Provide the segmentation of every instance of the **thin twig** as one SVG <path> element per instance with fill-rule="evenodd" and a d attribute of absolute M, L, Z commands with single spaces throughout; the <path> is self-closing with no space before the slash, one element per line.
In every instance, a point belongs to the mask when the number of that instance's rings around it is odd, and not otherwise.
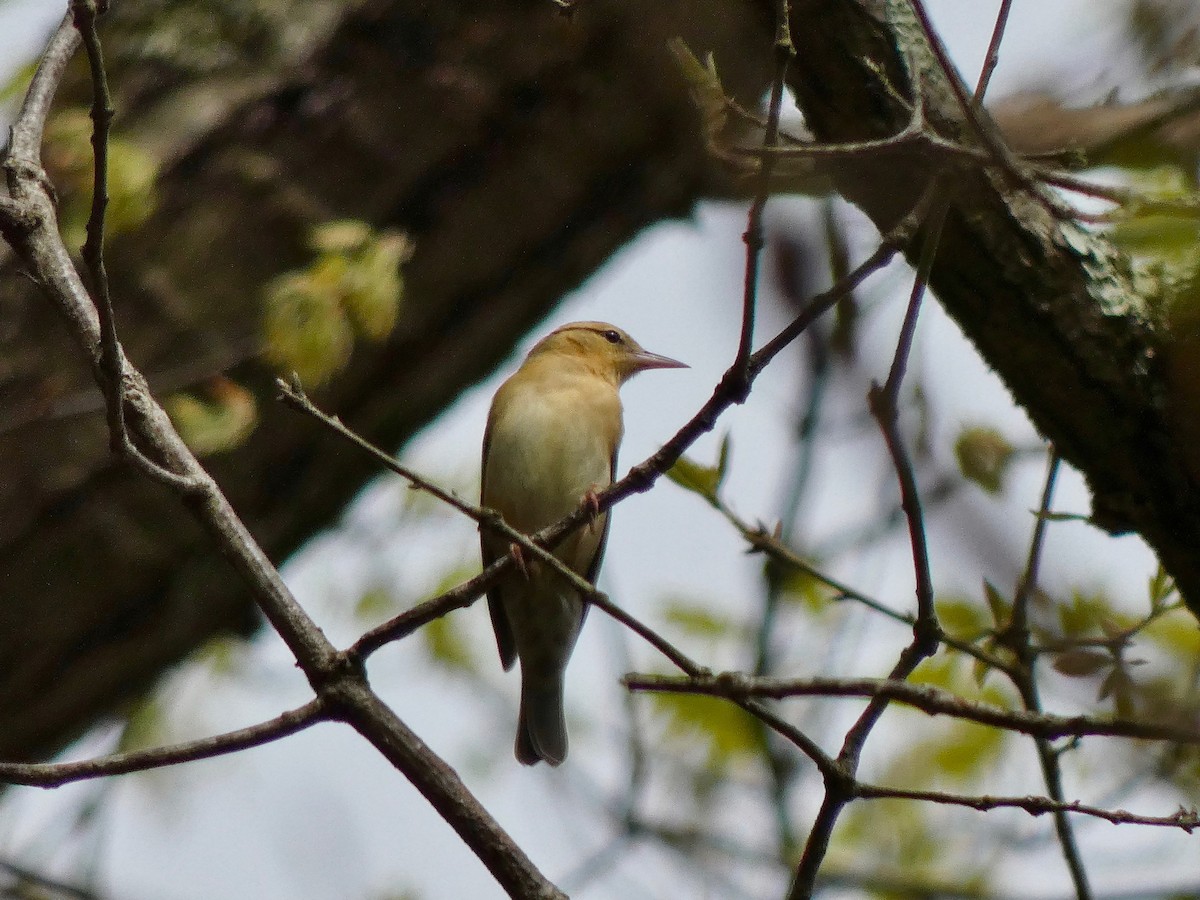
<path fill-rule="evenodd" d="M 981 106 L 987 91 L 992 76 L 998 64 L 1000 51 L 1011 9 L 1012 0 L 1001 0 L 985 57 L 972 99 L 975 106 Z"/>
<path fill-rule="evenodd" d="M 573 585 L 578 586 L 587 583 L 570 569 L 559 562 L 544 549 L 529 541 L 528 537 L 507 525 L 495 512 L 464 500 L 456 494 L 441 487 L 400 462 L 346 426 L 339 417 L 327 414 L 310 401 L 299 379 L 294 374 L 291 380 L 276 378 L 276 386 L 279 391 L 279 399 L 296 410 L 316 420 L 328 429 L 373 457 L 378 463 L 408 481 L 412 487 L 427 493 L 481 525 L 485 525 L 496 530 L 511 541 L 528 543 L 527 549 L 566 577 L 574 576 Z"/>
<path fill-rule="evenodd" d="M 1074 211 L 1066 208 L 1032 179 L 1020 160 L 1013 154 L 996 125 L 982 108 L 982 93 L 969 97 L 959 74 L 953 65 L 943 42 L 933 27 L 927 11 L 922 0 L 908 0 L 925 40 L 955 96 L 957 103 L 971 130 L 992 158 L 997 167 L 1011 182 L 1036 200 L 1049 212 L 1057 218 L 1074 218 Z M 1002 4 L 993 33 L 1003 37 L 1002 18 L 1007 18 L 1007 8 Z M 994 48 L 989 48 L 989 53 L 999 53 L 999 42 Z M 986 88 L 986 82 L 981 80 L 982 87 Z"/>
<path fill-rule="evenodd" d="M 1111 810 L 1074 801 L 1065 802 L 1047 797 L 1029 796 L 1024 797 L 980 796 L 968 796 L 936 791 L 907 790 L 859 784 L 859 799 L 901 799 L 964 807 L 982 811 L 1004 808 L 1018 808 L 1032 815 L 1075 813 L 1105 820 L 1113 824 L 1131 824 L 1178 828 L 1190 834 L 1200 826 L 1200 816 L 1195 809 L 1188 810 L 1181 807 L 1175 813 L 1165 816 L 1153 816 L 1137 814 L 1120 809 Z"/>
<path fill-rule="evenodd" d="M 892 621 L 912 627 L 916 625 L 916 616 L 897 610 L 827 574 L 793 551 L 784 543 L 761 526 L 754 527 L 740 517 L 718 496 L 712 504 L 740 533 L 753 549 L 765 553 L 776 562 L 799 571 L 831 589 L 839 600 L 851 600 L 880 614 Z M 939 639 L 945 646 L 968 655 L 991 668 L 1007 671 L 1011 664 L 1005 659 L 971 642 L 940 632 Z"/>
<path fill-rule="evenodd" d="M 1025 569 L 1015 593 L 1010 623 L 999 636 L 1013 652 L 1019 664 L 1015 670 L 1008 673 L 1028 711 L 1038 713 L 1043 711 L 1036 676 L 1037 655 L 1032 647 L 1028 622 L 1028 604 L 1037 586 L 1046 530 L 1060 463 L 1058 452 L 1051 447 L 1047 468 L 1047 473 L 1031 540 Z M 1065 811 L 1058 810 L 1052 813 L 1056 834 L 1075 889 L 1077 900 L 1090 900 L 1092 894 L 1087 875 L 1069 817 Z M 1059 754 L 1045 737 L 1034 737 L 1035 745 L 1047 792 L 1052 799 L 1062 803 L 1065 798 Z"/>
<path fill-rule="evenodd" d="M 1021 709 L 1011 710 L 985 703 L 969 700 L 942 688 L 895 679 L 817 677 L 801 679 L 755 677 L 734 671 L 696 677 L 633 674 L 626 676 L 625 683 L 631 690 L 660 691 L 737 698 L 758 697 L 777 699 L 807 696 L 831 697 L 880 698 L 914 708 L 933 716 L 944 715 L 1010 731 L 1050 740 L 1093 736 L 1140 740 L 1164 741 L 1189 745 L 1200 745 L 1200 730 L 1171 722 L 1146 722 L 1133 719 L 1083 716 L 1063 716 Z"/>
<path fill-rule="evenodd" d="M 154 399 L 143 375 L 124 359 L 120 391 L 127 423 L 138 443 L 163 463 L 147 465 L 129 453 L 143 471 L 174 489 L 240 575 L 252 597 L 289 648 L 315 691 L 335 717 L 350 724 L 416 787 L 511 895 L 547 898 L 562 896 L 451 770 L 370 689 L 363 669 L 335 648 L 297 602 L 272 564 L 217 486 L 180 437 L 163 409 Z M 85 356 L 102 391 L 112 379 L 105 366 L 101 317 L 56 229 L 54 202 L 40 164 L 40 139 L 53 94 L 77 39 L 72 17 L 67 17 L 56 33 L 36 73 L 16 124 L 5 168 L 12 203 L 0 207 L 0 229 L 36 281 L 61 312 L 73 339 Z"/>
<path fill-rule="evenodd" d="M 469 607 L 490 588 L 496 584 L 512 565 L 510 557 L 506 555 L 492 563 L 478 575 L 453 587 L 439 595 L 422 602 L 361 635 L 346 651 L 346 655 L 361 662 L 388 644 L 404 639 L 421 627 L 457 609 Z"/>
<path fill-rule="evenodd" d="M 122 352 L 116 333 L 113 308 L 104 258 L 105 220 L 109 200 L 108 185 L 108 158 L 110 126 L 114 113 L 97 25 L 98 11 L 94 0 L 72 0 L 71 9 L 75 26 L 80 33 L 87 56 L 93 89 L 93 100 L 91 105 L 93 162 L 93 191 L 82 256 L 90 271 L 101 327 L 101 362 L 110 380 L 107 390 L 110 436 L 114 451 L 119 453 L 128 439 L 124 417 L 122 390 L 123 363 Z"/>
<path fill-rule="evenodd" d="M 772 186 L 771 179 L 778 158 L 768 154 L 779 143 L 779 126 L 788 68 L 795 55 L 790 29 L 790 6 L 788 0 L 777 0 L 774 46 L 775 65 L 762 148 L 769 152 L 759 160 L 758 187 L 748 213 L 748 223 L 744 238 L 746 245 L 742 322 L 738 348 L 733 366 L 741 375 L 747 397 L 751 383 L 749 365 L 752 348 L 758 286 L 764 240 L 764 211 Z M 787 854 L 794 839 L 787 798 L 787 768 L 784 755 L 774 751 L 769 728 L 764 725 L 758 729 L 773 791 L 781 856 Z M 761 632 L 760 659 L 765 666 L 767 644 L 770 639 L 770 627 L 777 598 L 776 592 L 768 585 L 764 611 L 764 624 Z"/>
<path fill-rule="evenodd" d="M 909 213 L 889 232 L 882 236 L 879 245 L 868 258 L 828 290 L 815 296 L 798 316 L 751 357 L 751 374 L 755 375 L 780 352 L 789 345 L 817 319 L 854 290 L 871 274 L 887 265 L 911 239 L 927 214 L 932 200 L 932 194 L 927 191 Z"/>
<path fill-rule="evenodd" d="M 80 42 L 80 35 L 74 26 L 72 15 L 69 11 L 58 26 L 42 55 L 17 117 L 11 129 L 11 138 L 5 163 L 6 169 L 13 162 L 38 166 L 45 127 L 57 88 L 68 64 Z M 41 177 L 44 184 L 44 172 Z"/>
<path fill-rule="evenodd" d="M 1012 639 L 1016 649 L 1022 645 L 1028 647 L 1030 636 L 1028 628 L 1028 603 L 1036 588 L 1054 491 L 1062 457 L 1051 447 L 1048 454 L 1047 470 L 1033 531 L 1030 541 L 1025 568 L 1014 597 L 1011 621 L 1006 630 L 1012 632 Z"/>
<path fill-rule="evenodd" d="M 91 275 L 100 332 L 98 365 L 100 387 L 105 398 L 111 448 L 116 455 L 131 462 L 150 477 L 181 493 L 200 493 L 203 489 L 201 482 L 170 469 L 146 456 L 130 437 L 125 418 L 126 392 L 136 390 L 134 384 L 126 385 L 124 353 L 117 336 L 113 307 L 104 258 L 105 219 L 108 203 L 108 160 L 109 136 L 113 110 L 97 25 L 99 10 L 96 0 L 71 0 L 71 14 L 74 26 L 81 36 L 88 60 L 93 94 L 91 110 L 93 159 L 93 192 L 82 255 Z"/>
<path fill-rule="evenodd" d="M 887 381 L 882 387 L 874 384 L 868 396 L 870 409 L 880 425 L 899 482 L 902 506 L 908 523 L 916 586 L 917 609 L 911 642 L 903 649 L 888 678 L 895 680 L 906 680 L 920 663 L 937 651 L 942 636 L 933 602 L 933 588 L 922 509 L 913 467 L 899 431 L 897 402 L 913 341 L 922 298 L 931 272 L 946 215 L 946 203 L 938 197 L 939 179 L 933 178 L 922 199 L 935 205 L 926 230 L 913 287 Z M 889 703 L 886 697 L 874 696 L 848 731 L 838 755 L 839 777 L 826 779 L 825 796 L 805 845 L 788 896 L 792 900 L 811 897 L 835 827 L 842 811 L 854 798 L 856 772 L 865 743 Z"/>
<path fill-rule="evenodd" d="M 310 401 L 297 380 L 276 379 L 281 399 L 372 456 L 379 463 L 405 479 L 414 487 L 430 494 L 466 516 L 482 527 L 497 532 L 561 577 L 588 602 L 637 633 L 687 674 L 698 674 L 706 670 L 646 626 L 613 604 L 604 593 L 560 560 L 535 536 L 530 536 L 511 527 L 494 511 L 471 503 L 446 490 L 398 461 L 344 425 L 339 418 L 325 414 Z M 429 622 L 433 611 L 443 614 L 459 606 L 456 599 L 453 603 L 421 604 L 422 613 L 411 610 L 361 637 L 351 648 L 350 654 L 361 660 L 386 643 L 410 633 L 417 625 Z M 447 593 L 459 598 L 484 590 L 513 565 L 507 556 L 490 565 L 482 575 L 464 584 L 471 585 L 471 591 L 460 591 L 461 585 Z"/>
<path fill-rule="evenodd" d="M 530 536 L 514 529 L 493 511 L 472 504 L 443 489 L 402 464 L 349 429 L 336 417 L 328 416 L 312 404 L 299 385 L 279 379 L 277 383 L 283 400 L 373 456 L 376 460 L 420 489 L 428 492 L 486 528 L 496 531 L 532 555 L 569 583 L 586 601 L 639 635 L 689 676 L 702 677 L 709 674 L 709 670 L 697 663 L 647 625 L 617 606 L 602 592 L 563 563 L 547 549 L 555 526 Z M 470 605 L 515 564 L 506 556 L 493 563 L 479 575 L 364 634 L 344 655 L 358 666 L 374 651 L 413 632 L 417 628 L 454 609 Z M 794 743 L 824 771 L 833 763 L 812 740 L 753 700 L 741 700 L 737 704 Z"/>
<path fill-rule="evenodd" d="M 933 55 L 972 131 L 1002 169 L 1011 174 L 1028 187 L 1028 180 L 1019 169 L 1019 163 L 1008 148 L 998 130 L 981 109 L 982 94 L 968 96 L 965 86 L 950 58 L 944 43 L 934 28 L 922 0 L 909 0 L 909 4 L 922 31 L 925 41 Z M 1002 33 L 999 15 L 993 34 L 998 30 Z M 989 47 L 989 53 L 999 53 L 998 43 L 995 48 Z M 1007 16 L 1007 11 L 1002 7 L 1000 11 L 1002 16 Z M 987 83 L 980 81 L 985 88 Z"/>
<path fill-rule="evenodd" d="M 1077 218 L 1092 222 L 1105 222 L 1116 221 L 1136 215 L 1176 216 L 1194 219 L 1200 211 L 1200 196 L 1195 193 L 1180 197 L 1153 197 L 1136 190 L 1114 185 L 1104 185 L 1055 168 L 1034 165 L 1033 171 L 1045 183 L 1076 193 L 1102 200 L 1116 205 L 1118 209 L 1097 213 L 1079 213 Z"/>
<path fill-rule="evenodd" d="M 931 215 L 909 301 L 889 375 L 883 387 L 874 386 L 869 395 L 871 411 L 879 423 L 899 481 L 902 507 L 908 524 L 916 583 L 917 621 L 914 625 L 914 636 L 923 642 L 927 656 L 936 648 L 930 644 L 940 638 L 933 602 L 933 587 L 921 504 L 913 466 L 899 432 L 899 393 L 907 368 L 921 305 L 932 269 L 946 216 L 945 203 L 939 203 Z M 928 634 L 917 634 L 920 627 L 929 628 Z"/>
<path fill-rule="evenodd" d="M 553 546 L 577 528 L 629 496 L 646 491 L 668 470 L 699 437 L 713 430 L 720 415 L 735 402 L 730 385 L 736 382 L 732 369 L 727 371 L 709 399 L 685 425 L 661 448 L 642 462 L 632 467 L 625 476 L 583 503 L 570 515 L 532 535 L 519 535 L 542 549 Z M 750 357 L 750 376 L 753 381 L 767 364 L 823 314 L 891 260 L 915 230 L 926 208 L 923 202 L 885 236 L 874 253 L 827 290 L 814 296 L 802 312 L 770 341 Z M 421 625 L 453 609 L 468 605 L 495 584 L 512 563 L 507 556 L 492 565 L 480 575 L 368 632 L 348 652 L 354 657 L 363 658 L 393 640 L 402 638 Z M 293 386 L 281 385 L 285 392 Z"/>
<path fill-rule="evenodd" d="M 764 155 L 760 164 L 757 189 L 748 213 L 748 223 L 744 238 L 746 253 L 741 326 L 738 346 L 732 369 L 740 386 L 738 402 L 743 402 L 748 395 L 751 381 L 749 366 L 752 349 L 760 265 L 764 243 L 763 228 L 763 217 L 771 186 L 771 178 L 775 163 L 774 157 Z M 787 70 L 795 52 L 790 33 L 789 0 L 777 0 L 776 27 L 774 43 L 775 67 L 762 146 L 767 151 L 777 144 Z"/>
<path fill-rule="evenodd" d="M 145 771 L 187 762 L 209 759 L 263 745 L 297 733 L 329 718 L 325 703 L 318 698 L 262 723 L 210 737 L 163 747 L 132 751 L 87 760 L 55 763 L 28 764 L 22 763 L 0 763 L 0 783 L 51 788 L 78 781 Z"/>
<path fill-rule="evenodd" d="M 779 510 L 779 527 L 771 539 L 783 548 L 792 545 L 797 516 L 810 482 L 820 431 L 821 414 L 830 381 L 831 355 L 826 334 L 810 328 L 806 347 L 807 401 L 796 422 L 796 457 L 789 469 L 788 485 L 783 492 L 785 498 Z M 759 728 L 757 732 L 768 777 L 769 803 L 774 812 L 779 859 L 790 858 L 797 843 L 793 809 L 789 794 L 796 780 L 796 766 L 790 749 L 780 744 L 767 728 Z M 765 565 L 763 569 L 763 594 L 759 621 L 754 631 L 754 675 L 774 675 L 776 631 L 786 593 L 786 565 Z M 796 262 L 789 253 L 779 252 L 776 259 L 781 287 L 791 305 L 800 306 L 804 298 L 796 273 L 783 268 L 793 268 Z M 745 529 L 717 491 L 709 501 L 744 533 Z M 831 254 L 831 265 L 834 281 L 844 276 L 845 266 L 838 267 L 838 261 L 845 257 Z M 825 203 L 826 224 L 831 243 L 835 239 L 829 204 Z"/>

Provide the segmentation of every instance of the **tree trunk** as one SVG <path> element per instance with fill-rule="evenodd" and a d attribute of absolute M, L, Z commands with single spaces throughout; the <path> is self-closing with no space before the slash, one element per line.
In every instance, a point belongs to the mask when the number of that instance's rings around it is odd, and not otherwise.
<path fill-rule="evenodd" d="M 839 193 L 859 205 L 884 232 L 913 207 L 936 175 L 950 205 L 930 280 L 935 294 L 1036 425 L 1065 458 L 1085 474 L 1093 493 L 1093 521 L 1113 533 L 1136 530 L 1152 545 L 1194 612 L 1200 611 L 1200 503 L 1194 452 L 1186 424 L 1198 411 L 1173 373 L 1187 357 L 1180 336 L 1167 330 L 1155 301 L 1163 286 L 1141 274 L 1103 238 L 1053 214 L 1044 202 L 1001 168 L 924 144 L 910 144 L 865 155 L 841 165 L 833 174 Z M 881 140 L 897 134 L 909 123 L 912 99 L 919 95 L 929 126 L 939 135 L 977 149 L 982 147 L 922 35 L 906 0 L 863 0 L 855 3 L 791 0 L 792 30 L 798 55 L 789 80 L 810 128 L 819 140 L 835 142 Z M 920 235 L 907 252 L 914 265 L 921 242 Z"/>
<path fill-rule="evenodd" d="M 113 237 L 108 257 L 120 333 L 129 355 L 165 392 L 225 373 L 257 397 L 259 424 L 244 444 L 206 459 L 228 497 L 272 557 L 280 561 L 335 517 L 377 467 L 273 400 L 273 374 L 260 358 L 263 283 L 309 261 L 308 234 L 314 224 L 348 217 L 406 231 L 413 241 L 399 323 L 383 345 L 357 347 L 348 365 L 315 399 L 372 441 L 394 448 L 495 367 L 537 320 L 643 226 L 666 217 L 687 215 L 698 198 L 720 186 L 721 173 L 705 155 L 698 117 L 665 42 L 676 34 L 744 61 L 727 74 L 751 103 L 763 84 L 762 25 L 722 2 L 593 3 L 570 20 L 546 0 L 509 0 L 489 4 L 397 2 L 285 4 L 264 2 L 223 7 L 224 19 L 208 3 L 119 3 L 101 25 L 117 94 L 117 133 L 151 149 L 161 161 L 156 211 L 139 229 Z M 49 754 L 216 632 L 252 629 L 257 619 L 233 572 L 216 555 L 175 497 L 110 459 L 99 395 L 56 318 L 30 283 L 10 266 L 3 280 L 0 385 L 0 574 L 0 759 L 25 759 Z M 64 88 L 66 102 L 88 102 L 83 78 Z"/>
<path fill-rule="evenodd" d="M 752 106 L 770 74 L 774 3 L 583 0 L 569 19 L 548 0 L 501 0 L 491 4 L 250 0 L 220 5 L 160 0 L 117 4 L 103 29 L 118 95 L 118 130 L 160 159 L 156 212 L 141 227 L 114 237 L 108 249 L 120 330 L 130 357 L 166 392 L 224 373 L 255 393 L 260 423 L 244 444 L 208 459 L 224 491 L 274 559 L 281 560 L 338 513 L 376 467 L 273 401 L 272 374 L 260 358 L 263 283 L 308 261 L 307 234 L 316 223 L 348 217 L 407 231 L 414 242 L 399 323 L 384 345 L 357 347 L 348 365 L 315 399 L 375 442 L 395 448 L 507 355 L 516 339 L 642 227 L 732 188 L 707 155 L 699 118 L 665 42 L 678 34 L 698 53 L 714 50 L 724 87 Z M 216 632 L 251 628 L 257 620 L 240 586 L 171 495 L 110 461 L 99 397 L 49 308 L 11 266 L 0 284 L 0 547 L 0 758 L 45 756 Z M 950 204 L 932 280 L 937 295 L 1042 431 L 1091 482 L 1098 525 L 1138 531 L 1153 545 L 1193 605 L 1200 602 L 1200 514 L 1185 395 L 1171 377 L 1189 357 L 1150 307 L 1157 285 L 1141 277 L 1105 241 L 1054 215 L 1000 167 L 911 143 L 851 160 L 833 172 L 839 190 L 886 230 L 910 209 L 936 174 Z M 904 99 L 920 93 L 930 126 L 948 139 L 980 147 L 902 0 L 791 0 L 792 32 L 799 54 L 789 79 L 811 129 L 823 141 L 862 141 L 893 136 L 910 120 Z M 86 94 L 79 80 L 69 91 L 77 104 Z"/>

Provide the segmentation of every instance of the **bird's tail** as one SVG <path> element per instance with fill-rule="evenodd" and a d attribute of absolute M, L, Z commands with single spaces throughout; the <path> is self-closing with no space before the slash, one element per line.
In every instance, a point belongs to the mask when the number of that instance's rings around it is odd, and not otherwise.
<path fill-rule="evenodd" d="M 565 760 L 568 748 L 563 696 L 563 675 L 561 671 L 549 678 L 539 678 L 536 682 L 522 674 L 522 688 L 514 756 L 524 765 L 532 765 L 544 760 L 552 766 L 558 766 Z"/>

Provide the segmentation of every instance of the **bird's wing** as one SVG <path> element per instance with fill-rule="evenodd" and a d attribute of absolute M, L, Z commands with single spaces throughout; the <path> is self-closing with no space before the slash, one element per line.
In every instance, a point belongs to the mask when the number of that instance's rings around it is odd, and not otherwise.
<path fill-rule="evenodd" d="M 487 592 L 489 611 L 501 662 L 505 671 L 511 669 L 517 659 L 515 639 L 501 600 L 499 583 Z M 501 554 L 496 548 L 499 541 L 497 536 L 489 534 L 486 528 L 481 528 L 481 557 L 485 569 L 498 559 Z M 489 416 L 483 441 L 481 475 L 481 499 L 487 497 L 486 475 L 487 471 L 487 462 L 491 440 L 492 422 Z"/>
<path fill-rule="evenodd" d="M 601 535 L 584 576 L 594 587 L 604 555 L 608 538 L 611 519 L 610 510 L 603 513 L 604 521 Z M 610 484 L 616 480 L 617 449 L 615 444 L 611 455 L 610 472 Z M 586 618 L 590 604 L 584 602 L 580 619 L 580 627 Z"/>

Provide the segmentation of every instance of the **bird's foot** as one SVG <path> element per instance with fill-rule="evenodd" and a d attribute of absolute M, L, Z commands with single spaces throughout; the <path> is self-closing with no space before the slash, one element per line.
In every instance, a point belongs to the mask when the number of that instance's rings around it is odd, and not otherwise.
<path fill-rule="evenodd" d="M 591 509 L 593 516 L 589 521 L 587 526 L 587 530 L 590 535 L 595 533 L 600 512 L 600 507 L 597 486 L 593 484 L 586 492 L 583 498 L 584 503 Z"/>
<path fill-rule="evenodd" d="M 530 580 L 530 571 L 521 546 L 516 543 L 511 543 L 509 552 L 519 570 L 526 581 Z"/>

